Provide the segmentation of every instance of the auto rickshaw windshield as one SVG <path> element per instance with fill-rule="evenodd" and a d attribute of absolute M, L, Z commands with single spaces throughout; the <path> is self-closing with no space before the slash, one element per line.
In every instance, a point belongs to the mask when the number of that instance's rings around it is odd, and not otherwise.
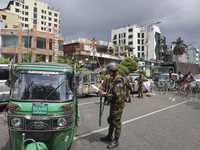
<path fill-rule="evenodd" d="M 11 99 L 18 100 L 28 100 L 26 101 L 41 100 L 60 101 L 68 101 L 72 100 L 73 96 L 72 87 L 71 89 L 72 81 L 72 76 L 71 76 L 67 74 L 36 74 L 26 73 L 22 73 L 18 75 L 18 80 L 16 81 L 11 93 Z"/>

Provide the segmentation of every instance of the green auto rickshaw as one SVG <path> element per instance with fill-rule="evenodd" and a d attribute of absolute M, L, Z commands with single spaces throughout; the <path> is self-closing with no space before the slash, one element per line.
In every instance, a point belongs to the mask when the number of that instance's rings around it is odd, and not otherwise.
<path fill-rule="evenodd" d="M 14 67 L 11 64 L 10 74 L 11 74 L 7 83 L 10 88 L 10 97 L 9 101 L 8 106 L 4 112 L 5 119 L 4 119 L 8 126 L 10 142 L 13 150 L 65 150 L 69 149 L 73 141 L 74 135 L 75 126 L 78 124 L 79 114 L 77 102 L 77 90 L 79 83 L 79 78 L 76 74 L 74 70 L 71 66 L 65 64 L 51 63 L 21 63 Z"/>

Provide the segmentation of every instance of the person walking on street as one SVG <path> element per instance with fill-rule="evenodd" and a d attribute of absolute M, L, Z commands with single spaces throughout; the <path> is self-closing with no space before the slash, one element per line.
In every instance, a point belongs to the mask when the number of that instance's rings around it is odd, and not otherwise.
<path fill-rule="evenodd" d="M 143 84 L 144 78 L 143 71 L 141 70 L 139 70 L 140 75 L 138 81 L 138 85 L 139 85 L 138 89 L 139 95 L 136 97 L 140 98 L 143 98 Z"/>
<path fill-rule="evenodd" d="M 109 63 L 107 66 L 107 70 L 109 74 L 112 78 L 111 82 L 110 80 L 109 89 L 107 93 L 103 92 L 105 91 L 100 91 L 100 96 L 104 97 L 108 98 L 107 99 L 110 103 L 110 111 L 109 116 L 107 119 L 109 126 L 108 135 L 99 139 L 102 141 L 111 141 L 112 143 L 107 146 L 108 149 L 111 149 L 118 146 L 119 144 L 119 140 L 118 142 L 121 132 L 121 118 L 124 106 L 125 106 L 126 93 L 125 84 L 123 77 L 119 75 L 118 71 L 118 67 L 116 63 Z M 113 138 L 113 132 L 114 134 L 114 139 L 113 141 L 112 140 Z"/>
<path fill-rule="evenodd" d="M 129 76 L 129 72 L 127 70 L 126 75 L 125 81 L 126 89 L 126 95 L 127 97 L 125 101 L 127 102 L 131 102 L 131 95 L 130 95 L 132 90 L 133 93 L 132 87 L 133 89 L 133 80 L 131 76 Z M 126 100 L 129 98 L 129 101 Z"/>

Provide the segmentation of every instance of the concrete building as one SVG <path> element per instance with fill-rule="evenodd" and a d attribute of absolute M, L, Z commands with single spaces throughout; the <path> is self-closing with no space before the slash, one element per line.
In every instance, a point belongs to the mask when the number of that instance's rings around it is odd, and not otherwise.
<path fill-rule="evenodd" d="M 5 24 L 5 28 L 18 28 L 19 23 L 18 20 L 18 15 L 8 12 L 5 11 L 7 10 L 2 10 L 4 11 L 0 11 L 0 22 L 4 22 Z"/>
<path fill-rule="evenodd" d="M 37 24 L 37 31 L 46 32 L 49 26 L 49 32 L 52 33 L 53 33 L 53 29 L 60 30 L 60 14 L 59 10 L 54 10 L 54 8 L 50 9 L 47 3 L 45 3 L 40 0 L 12 0 L 14 1 L 10 1 L 6 9 L 4 9 L 4 11 L 12 13 L 18 15 L 19 23 L 21 23 L 23 29 L 29 29 L 33 28 L 34 24 Z"/>
<path fill-rule="evenodd" d="M 199 64 L 199 48 L 198 50 L 197 46 L 193 45 L 191 46 L 189 46 L 187 50 L 188 55 L 189 59 L 189 63 L 192 63 Z"/>
<path fill-rule="evenodd" d="M 14 58 L 15 58 L 15 62 L 22 62 L 22 53 L 27 53 L 28 51 L 32 51 L 33 53 L 33 63 L 36 59 L 36 56 L 42 56 L 43 61 L 48 62 L 56 61 L 57 60 L 57 56 L 63 56 L 63 49 L 64 37 L 58 34 L 58 30 L 54 30 L 52 31 L 53 33 L 48 32 L 50 30 L 47 30 L 47 32 L 42 32 L 37 31 L 37 25 L 34 25 L 33 29 L 27 30 L 23 29 L 20 23 L 19 27 L 10 29 L 3 27 L 0 31 L 1 46 L 0 49 L 0 57 L 5 56 L 3 57 L 9 58 L 7 57 Z"/>
<path fill-rule="evenodd" d="M 56 61 L 58 56 L 63 56 L 63 49 L 64 37 L 59 34 L 60 24 L 60 12 L 53 9 L 49 9 L 48 4 L 43 2 L 39 0 L 14 0 L 9 2 L 8 6 L 4 9 L 1 9 L 0 14 L 1 23 L 0 34 L 0 57 L 4 56 L 5 57 L 15 58 L 15 62 L 22 62 L 22 53 L 27 53 L 31 51 L 33 52 L 33 62 L 35 61 L 37 56 L 42 56 L 43 61 L 47 62 Z"/>
<path fill-rule="evenodd" d="M 159 59 L 159 47 L 160 35 L 161 33 L 159 27 L 152 24 L 144 27 L 141 27 L 137 25 L 129 25 L 116 28 L 111 30 L 111 37 L 113 44 L 129 45 L 135 48 L 134 50 L 131 50 L 133 56 L 142 58 L 146 60 L 154 59 Z M 159 21 L 157 24 L 160 23 Z"/>
<path fill-rule="evenodd" d="M 79 61 L 79 63 L 84 65 L 87 68 L 91 70 L 94 70 L 100 67 L 106 67 L 107 64 L 111 62 L 119 62 L 124 58 L 127 56 L 130 56 L 129 51 L 126 50 L 128 49 L 132 49 L 134 48 L 126 45 L 116 45 L 114 46 L 111 42 L 103 41 L 97 41 L 94 39 L 89 40 L 86 38 L 77 38 L 74 40 L 69 40 L 67 45 L 66 43 L 63 48 L 65 56 L 67 53 L 67 57 L 71 58 L 75 56 L 76 56 Z"/>

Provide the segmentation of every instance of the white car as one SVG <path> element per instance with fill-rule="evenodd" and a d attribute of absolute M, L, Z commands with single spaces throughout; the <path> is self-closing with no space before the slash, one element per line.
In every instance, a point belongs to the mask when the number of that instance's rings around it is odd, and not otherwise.
<path fill-rule="evenodd" d="M 138 82 L 139 76 L 130 76 L 133 78 L 134 86 L 134 92 L 138 92 Z M 143 84 L 143 91 L 146 92 L 147 92 L 147 90 L 144 86 Z M 144 78 L 144 82 L 148 82 L 148 80 L 145 76 Z"/>

